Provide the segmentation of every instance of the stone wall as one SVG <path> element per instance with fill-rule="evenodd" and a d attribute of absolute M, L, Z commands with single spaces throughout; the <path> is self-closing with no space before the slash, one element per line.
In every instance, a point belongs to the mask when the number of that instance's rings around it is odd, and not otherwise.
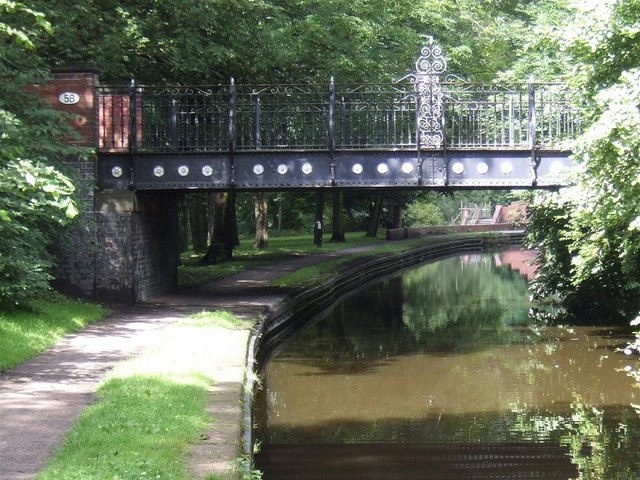
<path fill-rule="evenodd" d="M 99 121 L 95 90 L 99 83 L 97 72 L 90 68 L 70 68 L 54 72 L 53 79 L 45 84 L 29 88 L 58 110 L 68 114 L 72 125 L 78 133 L 77 137 L 67 139 L 70 144 L 90 148 L 86 152 L 65 160 L 78 192 L 80 218 L 72 230 L 63 234 L 54 248 L 57 264 L 54 286 L 64 293 L 87 298 L 109 301 L 144 301 L 156 295 L 174 289 L 177 281 L 178 250 L 177 245 L 177 205 L 180 194 L 173 192 L 156 192 L 138 193 L 126 190 L 97 191 L 97 159 L 95 153 L 97 145 Z M 68 105 L 60 101 L 60 96 L 67 92 L 77 94 L 79 102 Z"/>
<path fill-rule="evenodd" d="M 179 194 L 175 193 L 158 192 L 141 194 L 125 191 L 110 191 L 97 194 L 96 220 L 98 233 L 96 255 L 95 297 L 99 299 L 121 301 L 145 301 L 154 296 L 174 289 L 177 281 L 178 250 L 177 245 L 177 207 Z"/>

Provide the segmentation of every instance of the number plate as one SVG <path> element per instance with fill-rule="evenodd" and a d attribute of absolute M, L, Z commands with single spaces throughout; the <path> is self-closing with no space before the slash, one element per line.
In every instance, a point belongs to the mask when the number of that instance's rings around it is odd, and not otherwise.
<path fill-rule="evenodd" d="M 64 92 L 59 95 L 59 102 L 65 105 L 71 105 L 76 104 L 78 103 L 80 99 L 80 95 L 76 93 L 72 92 Z"/>

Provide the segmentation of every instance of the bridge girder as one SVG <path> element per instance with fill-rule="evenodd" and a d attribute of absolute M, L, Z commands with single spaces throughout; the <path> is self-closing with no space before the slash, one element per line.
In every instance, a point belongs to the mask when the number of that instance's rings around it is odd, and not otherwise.
<path fill-rule="evenodd" d="M 557 188 L 566 184 L 566 173 L 574 167 L 569 151 L 551 150 L 460 149 L 456 150 L 394 151 L 337 151 L 332 155 L 327 151 L 270 151 L 242 152 L 231 155 L 221 152 L 187 154 L 99 154 L 99 189 L 166 190 L 187 190 L 191 189 L 214 190 L 286 190 L 328 188 L 373 189 L 453 189 L 476 188 L 504 189 L 523 188 Z"/>

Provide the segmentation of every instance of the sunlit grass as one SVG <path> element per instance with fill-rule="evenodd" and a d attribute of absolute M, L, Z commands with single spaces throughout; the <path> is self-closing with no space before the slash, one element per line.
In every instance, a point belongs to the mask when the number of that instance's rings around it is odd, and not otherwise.
<path fill-rule="evenodd" d="M 247 320 L 241 319 L 229 312 L 223 311 L 216 311 L 212 312 L 208 311 L 203 311 L 188 316 L 184 323 L 193 326 L 217 326 L 228 329 L 245 329 L 250 328 L 254 324 L 253 320 Z"/>
<path fill-rule="evenodd" d="M 199 265 L 201 255 L 190 252 L 182 255 L 182 264 L 178 270 L 178 281 L 180 286 L 187 287 L 202 285 L 243 271 L 250 268 L 272 264 L 292 256 L 301 255 L 309 255 L 332 252 L 364 245 L 383 245 L 386 241 L 382 238 L 375 238 L 365 237 L 363 232 L 347 233 L 347 242 L 329 243 L 330 235 L 325 236 L 322 247 L 315 246 L 313 242 L 313 235 L 301 235 L 282 237 L 274 237 L 269 239 L 269 248 L 262 250 L 254 248 L 252 239 L 243 239 L 234 251 L 233 260 L 215 265 Z"/>
<path fill-rule="evenodd" d="M 339 275 L 341 265 L 360 258 L 364 258 L 389 253 L 398 253 L 409 250 L 418 246 L 434 241 L 436 237 L 428 238 L 423 238 L 400 242 L 386 242 L 369 251 L 354 253 L 346 256 L 324 261 L 321 263 L 304 267 L 276 280 L 270 284 L 281 287 L 305 287 L 326 282 L 331 278 Z"/>
<path fill-rule="evenodd" d="M 109 312 L 104 307 L 66 298 L 56 294 L 51 294 L 47 299 L 34 302 L 30 311 L 0 312 L 0 371 L 9 369 L 35 356 L 54 345 L 67 333 L 83 329 L 89 324 L 104 317 Z"/>
<path fill-rule="evenodd" d="M 212 420 L 205 411 L 208 390 L 214 382 L 211 376 L 211 338 L 221 334 L 221 325 L 230 325 L 237 329 L 244 322 L 225 312 L 202 312 L 163 329 L 147 342 L 147 347 L 141 355 L 118 365 L 98 390 L 98 402 L 83 413 L 46 469 L 37 476 L 38 480 L 81 479 L 189 479 L 186 460 L 190 443 L 198 441 L 199 436 Z"/>

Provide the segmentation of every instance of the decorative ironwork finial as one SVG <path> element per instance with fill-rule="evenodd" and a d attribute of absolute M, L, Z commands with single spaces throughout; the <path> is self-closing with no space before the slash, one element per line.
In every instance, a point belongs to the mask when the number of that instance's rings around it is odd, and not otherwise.
<path fill-rule="evenodd" d="M 442 49 L 438 44 L 434 43 L 433 37 L 429 37 L 430 41 L 429 44 L 423 46 L 420 52 L 420 56 L 416 62 L 416 75 L 440 75 L 446 71 L 447 65 Z"/>
<path fill-rule="evenodd" d="M 443 96 L 440 84 L 440 75 L 446 71 L 447 64 L 441 48 L 431 36 L 426 36 L 427 43 L 421 48 L 419 57 L 416 62 L 416 71 L 407 77 L 414 85 L 414 89 L 417 94 L 418 110 L 418 140 L 420 148 L 427 148 L 441 149 L 444 142 L 443 121 Z"/>

